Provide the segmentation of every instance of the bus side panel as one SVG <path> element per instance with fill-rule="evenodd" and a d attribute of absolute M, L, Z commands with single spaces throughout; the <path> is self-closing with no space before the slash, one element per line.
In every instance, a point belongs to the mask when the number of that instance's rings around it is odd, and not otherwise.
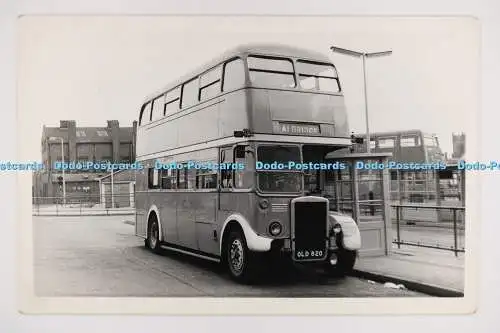
<path fill-rule="evenodd" d="M 208 253 L 215 255 L 219 255 L 219 245 L 218 240 L 220 236 L 217 230 L 218 230 L 216 218 L 217 214 L 217 200 L 218 194 L 215 190 L 214 192 L 203 192 L 193 193 L 196 207 L 195 224 L 197 241 L 199 250 Z"/>
<path fill-rule="evenodd" d="M 149 208 L 147 205 L 146 181 L 146 175 L 145 168 L 141 170 L 136 170 L 136 185 L 135 202 L 136 212 L 135 235 L 146 238 L 147 228 L 147 213 Z"/>
<path fill-rule="evenodd" d="M 151 204 L 154 204 L 159 210 L 159 216 L 163 235 L 162 240 L 166 242 L 177 244 L 178 242 L 177 217 L 178 217 L 177 210 L 177 203 L 180 193 L 160 191 L 151 193 Z"/>
<path fill-rule="evenodd" d="M 258 233 L 256 217 L 256 211 L 253 198 L 255 197 L 255 193 L 249 192 L 221 192 L 219 197 L 220 203 L 220 209 L 217 216 L 218 226 L 218 234 L 222 237 L 221 230 L 225 220 L 230 214 L 237 213 L 243 216 L 247 221 L 254 232 Z"/>
<path fill-rule="evenodd" d="M 177 137 L 178 147 L 181 147 L 217 139 L 219 137 L 218 133 L 219 109 L 220 102 L 219 104 L 216 99 L 203 103 L 196 107 L 196 111 L 189 109 L 190 113 L 177 119 L 173 124 L 175 126 L 186 130 L 177 132 Z M 196 126 L 196 130 L 191 130 L 194 128 L 194 124 L 204 124 L 201 126 Z"/>
<path fill-rule="evenodd" d="M 247 96 L 249 89 L 244 89 L 222 96 L 226 100 L 220 104 L 219 111 L 219 130 L 218 137 L 232 137 L 235 130 L 242 130 L 246 128 L 250 128 L 247 115 L 249 107 L 247 105 L 248 100 Z"/>
<path fill-rule="evenodd" d="M 192 249 L 197 249 L 197 245 L 195 225 L 195 211 L 196 207 L 193 196 L 194 192 L 176 192 L 177 202 L 177 231 L 178 241 L 179 245 Z"/>

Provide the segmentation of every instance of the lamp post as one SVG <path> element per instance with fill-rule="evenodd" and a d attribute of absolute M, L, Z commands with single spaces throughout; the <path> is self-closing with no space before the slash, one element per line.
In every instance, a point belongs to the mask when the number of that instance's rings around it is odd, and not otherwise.
<path fill-rule="evenodd" d="M 114 170 L 112 166 L 111 171 L 111 207 L 113 210 L 114 206 L 114 177 L 113 179 Z"/>
<path fill-rule="evenodd" d="M 359 52 L 334 46 L 330 47 L 333 52 L 337 53 L 351 56 L 362 59 L 362 63 L 364 83 L 364 92 L 365 110 L 366 132 L 366 149 L 367 153 L 371 152 L 370 142 L 369 119 L 368 113 L 367 90 L 367 84 L 366 63 L 366 59 L 369 58 L 388 56 L 392 54 L 392 51 L 372 52 L 373 53 Z"/>
<path fill-rule="evenodd" d="M 62 168 L 62 179 L 63 185 L 62 183 L 63 191 L 63 205 L 67 204 L 66 203 L 66 188 L 65 177 L 64 158 L 64 141 L 62 137 L 50 137 L 49 140 L 60 140 L 61 144 L 61 148 Z"/>

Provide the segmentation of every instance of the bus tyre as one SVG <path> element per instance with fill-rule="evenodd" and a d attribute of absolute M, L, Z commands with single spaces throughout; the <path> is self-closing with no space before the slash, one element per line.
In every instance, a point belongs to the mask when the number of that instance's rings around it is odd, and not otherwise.
<path fill-rule="evenodd" d="M 160 245 L 159 234 L 159 225 L 156 219 L 157 218 L 152 218 L 150 222 L 148 224 L 148 230 L 146 242 L 146 246 L 153 252 L 155 253 L 159 253 L 161 249 Z"/>
<path fill-rule="evenodd" d="M 226 257 L 224 261 L 227 266 L 228 271 L 232 279 L 238 282 L 247 283 L 253 282 L 256 276 L 256 271 L 255 262 L 256 264 L 255 256 L 248 248 L 245 238 L 242 232 L 238 230 L 232 230 L 228 236 L 226 243 L 225 255 Z"/>
<path fill-rule="evenodd" d="M 341 250 L 339 253 L 337 266 L 340 273 L 344 275 L 352 272 L 354 266 L 356 261 L 357 253 L 356 251 L 345 250 Z"/>

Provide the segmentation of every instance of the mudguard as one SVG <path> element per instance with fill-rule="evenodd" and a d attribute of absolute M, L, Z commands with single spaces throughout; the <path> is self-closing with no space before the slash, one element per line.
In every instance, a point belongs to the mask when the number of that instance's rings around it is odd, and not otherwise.
<path fill-rule="evenodd" d="M 271 250 L 271 245 L 272 239 L 267 237 L 259 236 L 250 226 L 248 222 L 242 215 L 238 214 L 232 214 L 226 219 L 224 223 L 221 231 L 221 235 L 223 235 L 227 225 L 230 221 L 236 221 L 241 227 L 243 231 L 246 241 L 248 248 L 253 251 L 258 252 L 265 252 Z M 222 237 L 220 237 L 220 245 L 219 243 L 221 254 L 222 252 Z"/>
<path fill-rule="evenodd" d="M 350 250 L 357 250 L 361 249 L 361 237 L 359 229 L 357 225 L 353 219 L 349 216 L 341 214 L 337 212 L 330 212 L 330 215 L 329 215 L 331 227 L 336 223 L 338 223 L 341 225 L 343 237 L 342 238 L 342 245 L 345 249 Z"/>

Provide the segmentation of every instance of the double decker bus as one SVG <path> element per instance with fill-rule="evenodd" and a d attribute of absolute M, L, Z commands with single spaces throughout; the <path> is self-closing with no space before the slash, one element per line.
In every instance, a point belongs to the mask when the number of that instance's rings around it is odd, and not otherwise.
<path fill-rule="evenodd" d="M 440 147 L 438 137 L 433 134 L 426 133 L 420 130 L 407 130 L 403 131 L 381 132 L 370 134 L 370 147 L 373 152 L 388 152 L 392 154 L 390 160 L 400 163 L 439 164 L 445 167 L 445 157 Z M 395 169 L 391 171 L 391 198 L 393 202 L 406 203 L 415 203 L 434 202 L 438 193 L 437 184 L 438 170 L 401 170 Z M 366 145 L 356 145 L 355 151 L 360 152 L 366 152 Z"/>
<path fill-rule="evenodd" d="M 235 280 L 249 282 L 259 275 L 266 257 L 288 258 L 297 263 L 323 265 L 330 270 L 345 272 L 353 268 L 361 244 L 360 230 L 352 217 L 330 210 L 332 198 L 324 195 L 325 172 L 334 177 L 342 171 L 333 169 L 322 171 L 291 168 L 277 169 L 271 166 L 281 163 L 285 165 L 324 162 L 328 153 L 352 146 L 342 91 L 336 69 L 327 56 L 313 51 L 282 45 L 240 45 L 148 97 L 140 109 L 136 144 L 137 159 L 145 168 L 137 171 L 135 200 L 136 212 L 135 234 L 145 239 L 145 246 L 154 252 L 166 249 L 220 262 Z"/>

